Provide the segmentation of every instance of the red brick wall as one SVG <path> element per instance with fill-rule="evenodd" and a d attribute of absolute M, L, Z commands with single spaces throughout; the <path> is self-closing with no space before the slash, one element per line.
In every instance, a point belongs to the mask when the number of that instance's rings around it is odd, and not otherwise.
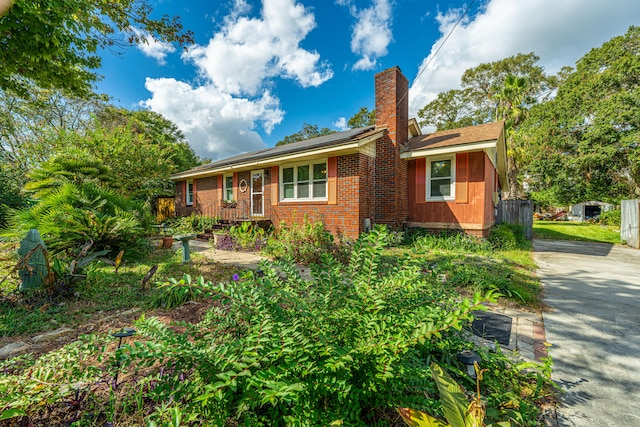
<path fill-rule="evenodd" d="M 372 167 L 372 159 L 364 154 L 352 154 L 345 156 L 339 156 L 337 162 L 337 201 L 336 205 L 330 205 L 326 202 L 286 202 L 280 201 L 277 206 L 271 206 L 271 218 L 276 226 L 281 221 L 288 225 L 295 223 L 303 224 L 305 213 L 311 221 L 321 220 L 327 229 L 334 234 L 355 238 L 363 231 L 363 223 L 371 211 L 370 182 L 370 171 Z"/>
<path fill-rule="evenodd" d="M 374 191 L 375 203 L 375 215 L 373 219 L 375 223 L 388 225 L 394 228 L 400 227 L 407 217 L 407 207 L 406 163 L 400 159 L 400 145 L 405 143 L 408 138 L 408 81 L 399 68 L 395 67 L 377 74 L 375 78 L 376 124 L 377 129 L 387 128 L 387 135 L 377 142 Z"/>
<path fill-rule="evenodd" d="M 195 206 L 185 206 L 184 187 L 185 180 L 176 182 L 176 192 L 175 201 L 176 215 L 181 216 L 188 216 L 192 213 L 206 213 L 210 206 L 215 206 L 222 197 L 222 190 L 218 185 L 218 179 L 217 176 L 207 177 L 194 180 L 195 184 L 195 193 L 194 191 Z"/>

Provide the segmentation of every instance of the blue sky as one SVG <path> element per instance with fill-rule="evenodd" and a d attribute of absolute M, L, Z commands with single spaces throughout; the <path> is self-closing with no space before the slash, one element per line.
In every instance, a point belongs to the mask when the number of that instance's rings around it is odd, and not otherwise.
<path fill-rule="evenodd" d="M 374 109 L 373 85 L 376 72 L 398 65 L 410 81 L 410 114 L 415 117 L 417 111 L 442 91 L 458 87 L 461 74 L 469 68 L 520 53 L 535 52 L 548 73 L 555 73 L 563 66 L 572 65 L 589 50 L 626 31 L 630 25 L 640 25 L 640 2 L 633 0 L 504 0 L 447 1 L 415 0 L 150 0 L 156 14 L 180 15 L 184 26 L 195 33 L 195 44 L 185 49 L 154 42 L 126 49 L 118 53 L 103 52 L 102 80 L 96 89 L 112 97 L 113 102 L 128 108 L 149 108 L 162 114 L 177 124 L 198 154 L 215 160 L 244 152 L 270 147 L 285 136 L 300 130 L 304 122 L 341 130 L 345 121 L 363 107 Z M 452 31 L 465 9 L 470 11 Z"/>

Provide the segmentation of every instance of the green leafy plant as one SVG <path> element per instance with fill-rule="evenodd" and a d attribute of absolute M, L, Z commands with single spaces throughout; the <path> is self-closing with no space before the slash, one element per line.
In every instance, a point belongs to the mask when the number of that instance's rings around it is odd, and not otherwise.
<path fill-rule="evenodd" d="M 430 408 L 432 403 L 424 398 L 423 390 L 434 390 L 428 364 L 430 360 L 451 360 L 463 344 L 461 330 L 484 299 L 478 295 L 472 300 L 462 300 L 442 292 L 441 286 L 406 259 L 390 270 L 380 270 L 380 255 L 387 242 L 386 230 L 377 228 L 356 242 L 349 263 L 346 267 L 329 255 L 322 255 L 320 265 L 312 268 L 312 282 L 303 281 L 295 267 L 285 261 L 261 264 L 262 274 L 247 272 L 240 274 L 237 281 L 205 286 L 201 291 L 214 295 L 218 302 L 198 325 L 186 326 L 186 332 L 177 333 L 154 318 L 140 319 L 135 328 L 150 340 L 129 346 L 126 359 L 139 366 L 171 366 L 171 374 L 159 378 L 154 399 L 165 402 L 170 397 L 186 418 L 195 413 L 215 426 L 231 422 L 241 425 L 267 426 L 284 423 L 301 426 L 326 425 L 340 420 L 347 425 L 365 425 L 378 422 L 397 405 Z"/>
<path fill-rule="evenodd" d="M 229 231 L 230 235 L 234 238 L 238 246 L 243 250 L 251 250 L 258 251 L 264 247 L 266 240 L 266 234 L 265 230 L 249 222 L 244 222 L 239 225 L 231 227 Z"/>
<path fill-rule="evenodd" d="M 127 257 L 146 253 L 150 247 L 147 238 L 151 224 L 151 217 L 142 203 L 136 202 L 92 183 L 81 184 L 65 183 L 43 194 L 36 204 L 30 208 L 18 211 L 14 211 L 9 221 L 9 227 L 3 234 L 9 237 L 18 238 L 26 234 L 29 229 L 39 229 L 51 254 L 77 248 L 92 239 L 94 250 L 106 250 L 113 251 L 114 255 L 124 249 Z"/>
<path fill-rule="evenodd" d="M 439 391 L 443 409 L 447 423 L 426 413 L 408 408 L 399 408 L 398 412 L 409 427 L 483 427 L 486 411 L 480 397 L 480 382 L 482 378 L 482 371 L 474 364 L 477 375 L 476 381 L 477 395 L 469 402 L 460 385 L 450 377 L 448 373 L 436 364 L 431 364 L 431 371 Z M 488 427 L 495 426 L 508 427 L 512 424 L 508 421 L 489 424 Z"/>
<path fill-rule="evenodd" d="M 339 259 L 344 261 L 348 260 L 349 249 L 346 243 L 337 242 L 333 235 L 327 231 L 321 221 L 311 221 L 306 215 L 302 224 L 294 223 L 287 226 L 283 221 L 270 237 L 264 250 L 269 255 L 279 259 L 286 259 L 296 263 L 311 264 L 319 262 L 323 254 L 330 254 Z"/>
<path fill-rule="evenodd" d="M 620 226 L 621 224 L 621 210 L 622 209 L 618 208 L 607 211 L 601 213 L 598 218 L 598 223 L 603 225 L 607 225 Z"/>
<path fill-rule="evenodd" d="M 507 224 L 499 224 L 491 229 L 490 235 L 488 239 L 494 249 L 499 250 L 510 250 L 522 248 L 528 244 L 524 234 L 524 229 L 521 225 Z"/>
<path fill-rule="evenodd" d="M 445 232 L 438 235 L 428 234 L 418 235 L 413 242 L 413 247 L 416 252 L 423 253 L 433 250 L 467 253 L 490 253 L 492 249 L 491 245 L 487 240 L 461 232 L 453 231 Z"/>
<path fill-rule="evenodd" d="M 171 277 L 167 282 L 157 283 L 156 294 L 151 302 L 151 306 L 156 307 L 160 307 L 168 309 L 173 308 L 200 297 L 209 293 L 212 286 L 211 282 L 205 282 L 204 278 L 201 276 L 194 282 L 189 274 L 184 274 L 183 278 L 179 281 Z"/>
<path fill-rule="evenodd" d="M 219 222 L 219 218 L 206 216 L 201 214 L 192 213 L 191 215 L 178 217 L 168 222 L 167 226 L 171 228 L 172 232 L 179 233 L 201 233 L 216 226 Z"/>

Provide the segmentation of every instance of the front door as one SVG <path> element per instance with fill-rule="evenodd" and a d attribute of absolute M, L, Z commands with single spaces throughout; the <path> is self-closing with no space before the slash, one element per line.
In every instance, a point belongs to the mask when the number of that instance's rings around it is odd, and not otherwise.
<path fill-rule="evenodd" d="M 264 216 L 264 199 L 263 194 L 264 190 L 263 181 L 263 170 L 257 171 L 251 171 L 251 208 L 252 216 Z"/>

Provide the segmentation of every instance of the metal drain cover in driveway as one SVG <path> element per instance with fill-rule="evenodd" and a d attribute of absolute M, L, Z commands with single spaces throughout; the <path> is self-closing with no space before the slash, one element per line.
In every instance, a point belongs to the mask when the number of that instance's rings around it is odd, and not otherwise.
<path fill-rule="evenodd" d="M 496 341 L 501 345 L 508 346 L 510 341 L 512 322 L 512 318 L 508 316 L 486 311 L 473 311 L 474 319 L 471 328 L 473 334 L 490 341 Z"/>

